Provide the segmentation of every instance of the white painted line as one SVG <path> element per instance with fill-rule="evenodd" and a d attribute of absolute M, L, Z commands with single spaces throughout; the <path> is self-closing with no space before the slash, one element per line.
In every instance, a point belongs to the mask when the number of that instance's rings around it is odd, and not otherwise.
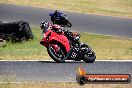
<path fill-rule="evenodd" d="M 132 60 L 95 60 L 98 61 L 104 61 L 117 62 L 132 62 Z"/>
<path fill-rule="evenodd" d="M 8 61 L 12 62 L 17 61 L 40 61 L 49 62 L 47 61 L 52 62 L 56 62 L 52 60 L 0 60 L 0 62 L 3 61 Z M 132 60 L 94 60 L 99 62 L 101 61 L 112 62 L 132 62 Z M 69 60 L 66 60 L 66 62 L 78 62 L 80 61 Z M 80 63 L 81 62 L 82 62 L 81 60 Z"/>
<path fill-rule="evenodd" d="M 10 62 L 15 61 L 51 61 L 52 62 L 54 60 L 0 60 L 0 62 L 3 61 L 12 61 Z"/>

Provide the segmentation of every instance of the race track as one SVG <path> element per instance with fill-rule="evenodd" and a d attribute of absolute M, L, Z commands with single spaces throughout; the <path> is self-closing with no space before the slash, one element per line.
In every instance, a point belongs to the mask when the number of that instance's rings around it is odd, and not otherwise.
<path fill-rule="evenodd" d="M 57 63 L 50 61 L 39 62 L 35 61 L 0 61 L 0 82 L 8 82 L 6 81 L 15 82 L 13 81 L 18 82 L 76 82 L 76 73 L 79 66 L 80 68 L 80 66 L 85 69 L 88 74 L 123 74 L 128 74 L 132 75 L 132 61 L 125 61 L 127 62 L 119 61 L 97 61 L 93 63 L 75 62 L 77 63 L 73 62 L 61 63 Z"/>
<path fill-rule="evenodd" d="M 73 27 L 67 30 L 77 31 L 93 33 L 100 34 L 110 35 L 119 36 L 127 37 L 132 38 L 132 19 L 121 18 L 117 17 L 105 16 L 101 16 L 86 14 L 77 13 L 69 12 L 65 12 L 69 18 L 70 20 L 73 25 Z M 25 6 L 21 6 L 5 4 L 0 4 L 0 20 L 5 22 L 14 21 L 22 20 L 30 22 L 31 25 L 38 26 L 39 28 L 39 24 L 44 20 L 50 21 L 50 17 L 47 15 L 51 12 L 53 12 L 53 10 L 40 8 L 29 7 Z"/>

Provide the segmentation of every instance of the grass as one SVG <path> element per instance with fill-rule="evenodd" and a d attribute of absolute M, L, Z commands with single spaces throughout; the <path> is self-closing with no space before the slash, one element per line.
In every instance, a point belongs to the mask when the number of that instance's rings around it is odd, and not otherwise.
<path fill-rule="evenodd" d="M 45 82 L 41 83 L 0 83 L 0 88 L 95 88 L 93 87 L 100 88 L 132 88 L 132 84 L 86 84 L 83 86 L 81 86 L 76 83 L 67 83 L 63 82 L 57 83 L 53 82 L 55 83 L 49 82 Z"/>
<path fill-rule="evenodd" d="M 97 60 L 103 59 L 108 60 L 131 60 L 132 58 L 132 39 L 122 38 L 109 36 L 99 35 L 92 34 L 86 33 L 81 33 L 81 41 L 91 46 L 94 51 L 95 51 L 97 58 Z M 49 56 L 45 47 L 39 44 L 40 40 L 42 39 L 42 35 L 40 29 L 38 28 L 32 28 L 32 30 L 35 36 L 35 39 L 31 41 L 29 41 L 22 43 L 10 44 L 12 43 L 7 43 L 6 47 L 0 47 L 0 59 L 3 60 L 51 60 L 51 58 Z"/>
<path fill-rule="evenodd" d="M 7 3 L 20 5 L 33 6 L 38 7 L 51 9 L 55 9 L 71 11 L 85 13 L 102 14 L 108 15 L 119 16 L 128 17 L 132 17 L 132 0 L 0 0 L 0 3 Z"/>

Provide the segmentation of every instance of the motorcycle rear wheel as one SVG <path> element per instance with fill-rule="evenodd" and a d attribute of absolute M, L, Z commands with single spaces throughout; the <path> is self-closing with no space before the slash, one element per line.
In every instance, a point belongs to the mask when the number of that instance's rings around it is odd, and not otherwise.
<path fill-rule="evenodd" d="M 70 27 L 73 25 L 68 21 L 67 22 L 67 26 Z"/>
<path fill-rule="evenodd" d="M 52 59 L 58 63 L 64 63 L 65 61 L 65 51 L 60 44 L 57 44 L 60 48 L 59 54 L 58 52 L 57 54 L 52 46 L 52 44 L 50 44 L 47 49 L 49 55 Z"/>

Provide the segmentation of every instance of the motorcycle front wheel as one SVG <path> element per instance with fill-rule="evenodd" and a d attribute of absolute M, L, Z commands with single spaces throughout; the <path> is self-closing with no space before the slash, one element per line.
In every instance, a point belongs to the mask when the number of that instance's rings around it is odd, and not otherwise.
<path fill-rule="evenodd" d="M 95 53 L 90 49 L 88 49 L 90 50 L 86 52 L 83 57 L 83 61 L 85 61 L 87 63 L 93 63 L 95 61 L 96 57 Z"/>
<path fill-rule="evenodd" d="M 63 48 L 62 49 L 61 45 L 57 44 L 50 44 L 47 49 L 49 56 L 55 61 L 59 63 L 61 63 L 65 62 L 65 52 Z M 57 50 L 54 46 L 57 46 L 58 48 Z"/>

